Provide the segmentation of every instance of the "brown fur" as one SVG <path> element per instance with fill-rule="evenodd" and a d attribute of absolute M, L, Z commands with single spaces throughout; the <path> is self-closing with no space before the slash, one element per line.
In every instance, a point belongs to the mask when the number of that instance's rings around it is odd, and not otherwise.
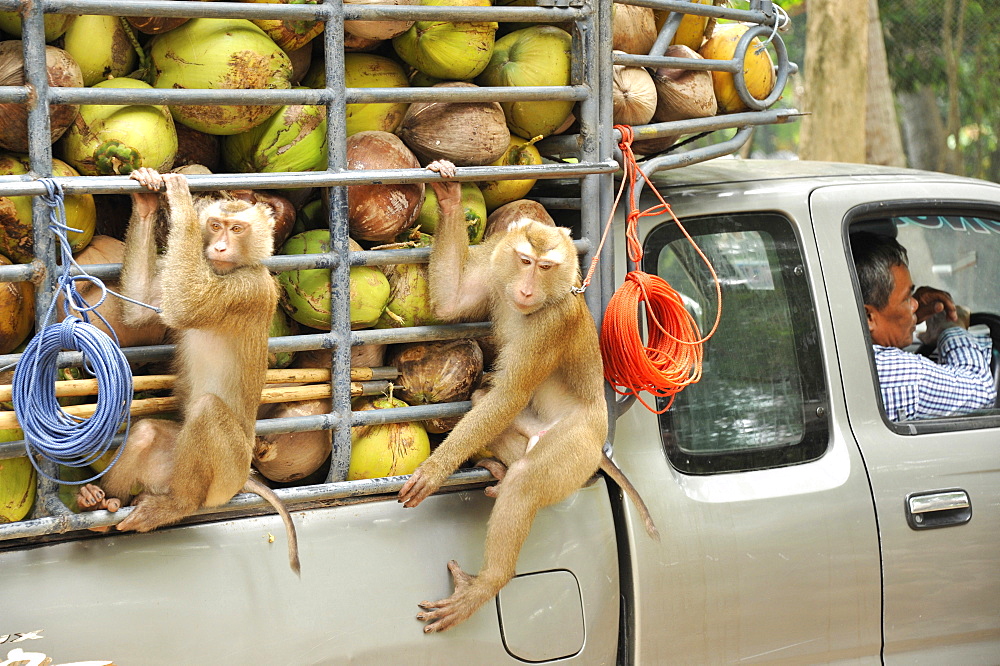
<path fill-rule="evenodd" d="M 500 484 L 487 493 L 497 498 L 488 523 L 483 567 L 475 578 L 463 572 L 455 562 L 448 563 L 455 582 L 455 593 L 444 601 L 420 603 L 425 632 L 442 631 L 460 623 L 497 594 L 514 574 L 517 558 L 538 508 L 559 502 L 577 490 L 599 469 L 614 464 L 602 454 L 607 432 L 607 413 L 604 398 L 602 364 L 595 325 L 582 297 L 570 290 L 581 283 L 577 256 L 568 231 L 533 221 L 515 222 L 477 246 L 469 247 L 461 212 L 460 189 L 456 182 L 434 181 L 441 214 L 429 265 L 431 298 L 438 316 L 448 320 L 478 320 L 489 314 L 500 351 L 490 390 L 477 395 L 472 409 L 403 486 L 398 500 L 413 508 L 433 493 L 458 466 L 485 446 L 507 467 Z M 436 163 L 429 167 L 448 175 L 450 165 Z"/>
<path fill-rule="evenodd" d="M 147 418 L 134 425 L 121 457 L 100 482 L 105 496 L 127 501 L 136 487 L 142 486 L 133 511 L 118 524 L 118 529 L 144 532 L 179 521 L 203 507 L 221 506 L 242 490 L 258 493 L 277 507 L 289 529 L 291 567 L 299 571 L 293 524 L 274 494 L 249 481 L 256 415 L 267 366 L 268 331 L 277 302 L 277 284 L 261 261 L 271 254 L 273 221 L 268 209 L 239 202 L 215 202 L 196 208 L 184 176 L 141 169 L 132 176 L 154 191 L 164 184 L 170 224 L 166 253 L 157 260 L 154 233 L 157 204 L 155 193 L 135 195 L 121 279 L 125 296 L 162 307 L 161 314 L 127 303 L 123 306 L 126 323 L 137 327 L 158 315 L 177 337 L 174 393 L 181 406 L 181 423 Z M 87 508 L 103 508 L 92 487 L 77 501 Z"/>

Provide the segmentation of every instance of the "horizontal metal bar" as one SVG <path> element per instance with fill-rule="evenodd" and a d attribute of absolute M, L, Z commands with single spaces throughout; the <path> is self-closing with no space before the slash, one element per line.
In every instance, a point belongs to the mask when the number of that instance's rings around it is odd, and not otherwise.
<path fill-rule="evenodd" d="M 367 170 L 196 175 L 187 176 L 191 191 L 245 189 L 277 189 L 368 184 L 389 184 L 427 182 L 440 177 L 426 169 L 398 169 L 394 170 Z M 552 164 L 513 166 L 485 166 L 457 167 L 454 179 L 461 182 L 491 180 L 568 178 L 597 173 L 615 173 L 619 168 L 617 162 L 609 160 L 598 162 L 584 162 L 573 164 Z M 144 188 L 135 181 L 125 176 L 77 176 L 51 179 L 61 185 L 66 195 L 90 193 L 102 194 L 144 192 Z M 0 196 L 46 195 L 45 185 L 37 181 L 0 181 Z"/>
<path fill-rule="evenodd" d="M 697 4 L 683 0 L 629 0 L 620 4 L 630 5 L 708 17 L 728 19 L 734 21 L 755 23 L 763 25 L 773 25 L 778 17 L 776 12 L 770 15 L 758 10 L 747 10 L 731 8 L 723 6 Z"/>
<path fill-rule="evenodd" d="M 706 71 L 718 71 L 734 73 L 742 67 L 742 62 L 734 59 L 730 60 L 700 59 L 662 56 L 638 55 L 615 52 L 613 56 L 613 64 L 636 67 L 665 68 Z"/>
<path fill-rule="evenodd" d="M 544 22 L 561 22 L 581 20 L 589 14 L 584 8 L 563 7 L 536 7 L 508 6 L 498 7 L 383 5 L 349 5 L 293 4 L 285 5 L 262 3 L 207 2 L 155 0 L 143 0 L 126 3 L 121 0 L 40 0 L 45 12 L 63 14 L 98 14 L 120 16 L 153 16 L 199 18 L 259 18 L 313 20 L 327 20 L 340 14 L 347 20 L 436 20 Z M 0 0 L 0 10 L 18 11 L 26 0 Z"/>
<path fill-rule="evenodd" d="M 422 87 L 345 88 L 343 93 L 340 89 L 327 88 L 261 89 L 155 88 L 112 88 L 50 87 L 48 97 L 50 104 L 129 105 L 326 105 L 342 99 L 348 104 L 360 103 L 465 102 L 545 101 L 550 100 L 579 101 L 587 98 L 591 92 L 588 87 L 581 85 L 569 86 Z M 28 89 L 22 86 L 0 87 L 0 102 L 4 96 L 22 101 Z"/>
<path fill-rule="evenodd" d="M 293 507 L 298 504 L 311 503 L 374 495 L 390 495 L 399 491 L 409 476 L 388 477 L 305 486 L 274 490 L 286 506 Z M 43 536 L 100 527 L 112 526 L 122 521 L 131 511 L 133 507 L 124 507 L 117 512 L 98 511 L 47 517 L 0 525 L 0 541 Z M 239 494 L 222 507 L 200 510 L 195 515 L 223 516 L 247 509 L 266 508 L 270 505 L 254 494 Z M 493 478 L 486 469 L 462 469 L 452 475 L 444 482 L 443 487 L 456 488 L 488 482 Z"/>

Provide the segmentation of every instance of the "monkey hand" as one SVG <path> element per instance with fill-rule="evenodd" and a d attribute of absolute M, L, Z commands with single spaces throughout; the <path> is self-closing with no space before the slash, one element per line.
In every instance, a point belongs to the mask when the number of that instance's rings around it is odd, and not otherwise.
<path fill-rule="evenodd" d="M 442 471 L 432 464 L 429 458 L 417 468 L 400 490 L 398 496 L 398 502 L 402 503 L 406 509 L 418 506 L 421 502 L 439 489 L 449 474 L 447 470 Z"/>
<path fill-rule="evenodd" d="M 429 622 L 423 627 L 424 634 L 444 631 L 459 624 L 467 619 L 484 604 L 495 596 L 498 590 L 491 589 L 479 579 L 464 572 L 455 560 L 448 562 L 448 568 L 454 580 L 454 593 L 448 598 L 434 602 L 424 601 L 417 605 L 424 610 L 416 615 L 418 620 Z"/>
<path fill-rule="evenodd" d="M 142 167 L 133 171 L 129 174 L 130 178 L 137 181 L 152 193 L 138 192 L 131 195 L 136 214 L 143 218 L 147 218 L 154 214 L 158 207 L 158 197 L 156 193 L 162 188 L 164 180 L 160 173 L 152 168 Z"/>
<path fill-rule="evenodd" d="M 461 184 L 455 181 L 449 181 L 456 173 L 454 164 L 446 160 L 438 160 L 428 165 L 426 169 L 440 173 L 441 180 L 429 182 L 438 200 L 438 204 L 442 211 L 453 210 L 461 213 Z"/>
<path fill-rule="evenodd" d="M 426 168 L 429 170 L 439 173 L 443 179 L 455 177 L 456 172 L 456 168 L 454 164 L 447 160 L 437 160 L 430 163 Z"/>

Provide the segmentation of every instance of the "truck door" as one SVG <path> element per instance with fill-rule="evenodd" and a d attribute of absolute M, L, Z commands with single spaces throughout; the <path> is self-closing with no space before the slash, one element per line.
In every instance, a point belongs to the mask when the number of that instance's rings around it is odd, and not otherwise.
<path fill-rule="evenodd" d="M 894 422 L 885 415 L 857 293 L 846 243 L 847 232 L 862 227 L 894 234 L 908 252 L 913 284 L 935 286 L 949 291 L 957 303 L 966 305 L 994 327 L 994 345 L 1000 341 L 995 323 L 1000 307 L 1000 188 L 964 181 L 856 185 L 820 189 L 812 196 L 812 207 L 833 316 L 834 329 L 851 427 L 860 445 L 869 472 L 876 505 L 882 554 L 884 657 L 886 663 L 995 663 L 1000 650 L 1000 452 L 998 410 L 985 409 L 966 416 Z"/>
<path fill-rule="evenodd" d="M 828 363 L 823 341 L 830 337 L 828 320 L 813 298 L 815 251 L 802 243 L 791 213 L 748 212 L 683 219 L 684 223 L 719 274 L 723 305 L 718 330 L 706 345 L 701 381 L 679 393 L 669 410 L 658 416 L 637 404 L 616 421 L 615 455 L 648 503 L 664 537 L 658 545 L 648 540 L 630 514 L 635 620 L 635 663 L 730 663 L 741 661 L 808 663 L 879 658 L 879 602 L 878 553 L 874 512 L 862 461 L 850 433 L 844 430 L 844 405 L 837 372 Z M 677 291 L 703 331 L 711 330 L 717 307 L 715 286 L 696 251 L 670 219 L 655 221 L 644 240 L 644 272 L 661 275 Z"/>

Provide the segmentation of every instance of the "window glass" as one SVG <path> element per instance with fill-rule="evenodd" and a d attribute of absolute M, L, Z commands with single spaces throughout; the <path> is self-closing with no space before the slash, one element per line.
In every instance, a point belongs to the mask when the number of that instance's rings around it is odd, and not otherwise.
<path fill-rule="evenodd" d="M 826 448 L 825 391 L 812 304 L 795 235 L 787 221 L 776 213 L 691 219 L 684 223 L 716 271 L 722 288 L 722 315 L 717 332 L 705 345 L 702 379 L 676 396 L 672 407 L 659 418 L 670 461 L 681 471 L 700 474 L 735 471 L 792 464 L 819 457 Z M 680 295 L 704 334 L 710 329 L 717 310 L 714 284 L 700 255 L 671 221 L 652 231 L 647 242 L 646 269 L 665 279 Z"/>

